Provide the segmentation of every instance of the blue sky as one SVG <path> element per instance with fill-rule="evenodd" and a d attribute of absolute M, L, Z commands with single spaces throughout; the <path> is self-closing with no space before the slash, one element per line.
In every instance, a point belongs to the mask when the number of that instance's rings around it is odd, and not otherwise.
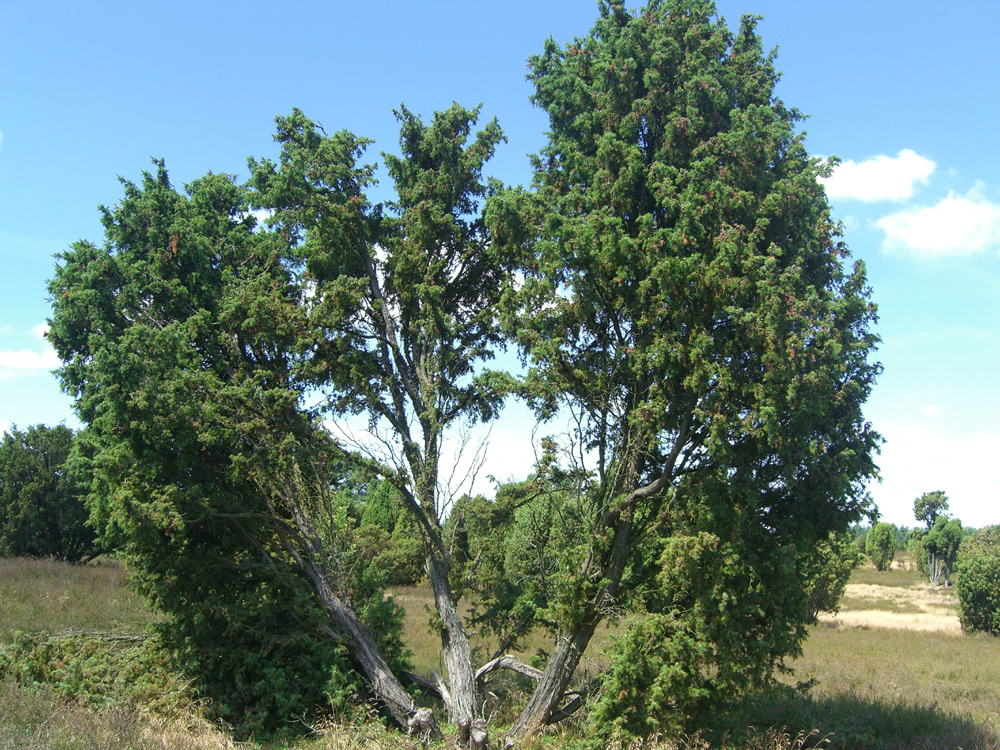
<path fill-rule="evenodd" d="M 297 106 L 331 131 L 346 128 L 377 140 L 369 156 L 395 149 L 398 132 L 391 111 L 401 103 L 426 117 L 456 101 L 467 106 L 482 102 L 484 117 L 498 117 L 509 139 L 488 170 L 506 183 L 525 184 L 531 179 L 527 156 L 543 144 L 546 119 L 530 105 L 525 63 L 549 35 L 562 42 L 587 34 L 598 11 L 594 2 L 374 2 L 198 3 L 76 2 L 7 2 L 0 26 L 0 429 L 38 423 L 78 425 L 50 370 L 58 363 L 41 334 L 49 311 L 45 288 L 57 254 L 79 238 L 102 242 L 97 205 L 115 203 L 122 194 L 117 175 L 136 180 L 154 157 L 163 158 L 178 187 L 210 170 L 246 175 L 246 157 L 274 155 L 273 119 Z M 882 481 L 870 489 L 886 520 L 913 526 L 912 500 L 923 491 L 942 489 L 950 496 L 952 512 L 970 526 L 1000 523 L 1000 395 L 1000 146 L 1000 64 L 994 52 L 1000 5 L 993 0 L 959 0 L 952 2 L 722 0 L 717 7 L 732 27 L 745 12 L 764 16 L 758 27 L 768 47 L 777 46 L 781 99 L 810 116 L 804 125 L 809 151 L 845 160 L 826 189 L 853 254 L 866 262 L 880 316 L 882 376 L 865 412 L 887 440 L 880 458 Z M 523 475 L 530 463 L 530 421 L 513 408 L 493 432 L 487 471 L 502 477 Z"/>

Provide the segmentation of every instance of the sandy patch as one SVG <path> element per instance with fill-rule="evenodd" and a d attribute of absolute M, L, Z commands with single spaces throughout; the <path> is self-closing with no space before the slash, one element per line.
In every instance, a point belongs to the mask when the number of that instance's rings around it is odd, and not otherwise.
<path fill-rule="evenodd" d="M 920 612 L 894 612 L 877 609 L 857 609 L 843 608 L 838 615 L 824 614 L 819 615 L 820 622 L 832 624 L 841 627 L 864 627 L 944 632 L 957 635 L 961 634 L 960 620 L 955 610 L 956 601 L 954 591 L 928 585 L 909 588 L 904 588 L 871 584 L 848 584 L 845 591 L 845 597 L 883 602 L 887 600 L 908 609 L 918 609 Z"/>
<path fill-rule="evenodd" d="M 953 608 L 956 603 L 956 598 L 953 589 L 946 589 L 929 585 L 909 588 L 905 588 L 872 584 L 847 584 L 845 591 L 845 596 L 865 599 L 889 599 L 904 604 L 910 604 L 926 611 L 930 611 Z"/>
<path fill-rule="evenodd" d="M 820 622 L 833 624 L 839 627 L 862 627 L 942 632 L 947 634 L 960 635 L 961 629 L 958 616 L 954 614 L 921 613 L 917 614 L 904 614 L 873 610 L 864 611 L 843 611 L 836 615 L 821 614 L 818 618 Z"/>

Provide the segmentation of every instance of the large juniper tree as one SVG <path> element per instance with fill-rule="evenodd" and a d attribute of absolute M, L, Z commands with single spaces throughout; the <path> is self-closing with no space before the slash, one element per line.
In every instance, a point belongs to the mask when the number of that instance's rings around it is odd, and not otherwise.
<path fill-rule="evenodd" d="M 812 545 L 862 515 L 878 437 L 861 414 L 879 367 L 872 363 L 874 312 L 860 262 L 851 268 L 819 180 L 827 166 L 807 154 L 797 124 L 802 117 L 776 97 L 777 73 L 748 16 L 733 34 L 706 0 L 654 0 L 632 14 L 619 2 L 605 2 L 591 35 L 562 47 L 550 40 L 529 65 L 535 103 L 549 113 L 549 143 L 535 160 L 534 194 L 510 193 L 489 208 L 495 236 L 523 258 L 524 284 L 510 300 L 509 327 L 531 365 L 525 388 L 543 417 L 561 407 L 576 420 L 571 454 L 590 471 L 580 488 L 580 519 L 573 554 L 563 554 L 564 584 L 558 608 L 557 643 L 532 698 L 509 735 L 513 740 L 550 720 L 598 623 L 624 606 L 642 613 L 624 633 L 595 714 L 603 728 L 642 731 L 667 726 L 707 696 L 762 683 L 781 656 L 794 652 L 802 636 L 807 602 L 799 581 Z"/>
<path fill-rule="evenodd" d="M 91 514 L 104 540 L 126 558 L 142 591 L 171 618 L 162 627 L 190 670 L 201 676 L 226 719 L 273 725 L 324 702 L 324 691 L 353 690 L 349 659 L 367 677 L 373 693 L 403 722 L 416 709 L 388 663 L 399 649 L 390 608 L 369 582 L 343 575 L 332 492 L 340 476 L 340 453 L 303 406 L 304 289 L 280 234 L 260 230 L 250 212 L 249 190 L 224 175 L 208 175 L 177 192 L 162 163 L 139 184 L 125 182 L 125 196 L 115 207 L 102 209 L 107 242 L 101 247 L 81 241 L 64 254 L 50 287 L 54 307 L 50 337 L 64 364 L 59 374 L 87 428 L 81 447 Z"/>
<path fill-rule="evenodd" d="M 399 110 L 401 155 L 384 157 L 398 197 L 387 207 L 371 205 L 364 192 L 372 180 L 371 167 L 356 164 L 366 142 L 343 132 L 329 136 L 300 113 L 279 120 L 280 161 L 255 164 L 255 181 L 262 205 L 274 211 L 273 222 L 303 261 L 311 295 L 305 310 L 309 321 L 308 380 L 327 398 L 322 404 L 334 418 L 363 413 L 379 442 L 357 445 L 395 485 L 422 538 L 426 568 L 440 619 L 442 652 L 448 683 L 437 686 L 464 738 L 480 707 L 468 638 L 449 582 L 450 550 L 441 532 L 446 514 L 454 499 L 447 481 L 456 467 L 445 464 L 445 441 L 459 425 L 491 418 L 502 401 L 504 378 L 481 369 L 502 341 L 495 310 L 508 278 L 507 259 L 488 242 L 480 206 L 487 193 L 481 171 L 503 136 L 495 120 L 473 135 L 478 112 L 455 105 L 426 124 L 405 108 Z"/>

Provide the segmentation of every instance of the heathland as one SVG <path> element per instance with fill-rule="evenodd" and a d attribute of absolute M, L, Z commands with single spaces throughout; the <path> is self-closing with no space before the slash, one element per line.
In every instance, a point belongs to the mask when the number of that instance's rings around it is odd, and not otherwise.
<path fill-rule="evenodd" d="M 386 748 L 411 746 L 400 734 L 381 729 L 376 722 L 303 717 L 286 738 L 236 743 L 219 725 L 213 725 L 189 682 L 159 654 L 149 630 L 158 618 L 129 588 L 125 569 L 112 559 L 80 567 L 46 560 L 3 559 L 0 570 L 0 749 L 59 748 L 221 748 L 321 750 L 331 748 Z M 960 632 L 953 588 L 932 587 L 902 559 L 891 571 L 879 572 L 870 567 L 855 569 L 837 615 L 824 615 L 810 631 L 801 656 L 788 664 L 779 691 L 732 709 L 719 735 L 646 743 L 649 748 L 755 748 L 762 750 L 802 747 L 861 748 L 1000 748 L 1000 639 Z M 405 636 L 416 672 L 440 671 L 429 623 L 430 592 L 421 587 L 395 589 L 394 596 L 407 612 Z M 583 739 L 569 726 L 536 741 L 537 747 L 571 748 Z M 608 628 L 588 652 L 581 669 L 601 669 L 601 647 L 615 632 Z M 529 658 L 534 647 L 529 641 L 522 654 Z M 496 716 L 497 726 L 510 717 Z"/>

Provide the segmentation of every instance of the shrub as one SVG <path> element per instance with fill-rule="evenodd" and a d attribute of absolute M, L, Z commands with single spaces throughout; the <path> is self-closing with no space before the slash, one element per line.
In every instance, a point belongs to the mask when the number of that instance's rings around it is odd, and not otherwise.
<path fill-rule="evenodd" d="M 808 620 L 814 623 L 819 613 L 823 612 L 836 613 L 839 609 L 839 602 L 854 568 L 864 562 L 864 555 L 853 541 L 848 533 L 838 534 L 832 531 L 827 539 L 817 544 L 814 555 L 806 569 L 805 576 L 805 583 L 808 594 Z"/>
<path fill-rule="evenodd" d="M 957 589 L 962 627 L 967 631 L 982 631 L 1000 636 L 1000 527 L 992 526 L 981 530 L 964 541 L 959 550 L 957 567 L 959 574 Z"/>
<path fill-rule="evenodd" d="M 865 545 L 866 554 L 870 557 L 877 570 L 883 571 L 891 567 L 896 549 L 896 539 L 895 528 L 890 524 L 882 522 L 876 524 L 866 536 Z"/>

